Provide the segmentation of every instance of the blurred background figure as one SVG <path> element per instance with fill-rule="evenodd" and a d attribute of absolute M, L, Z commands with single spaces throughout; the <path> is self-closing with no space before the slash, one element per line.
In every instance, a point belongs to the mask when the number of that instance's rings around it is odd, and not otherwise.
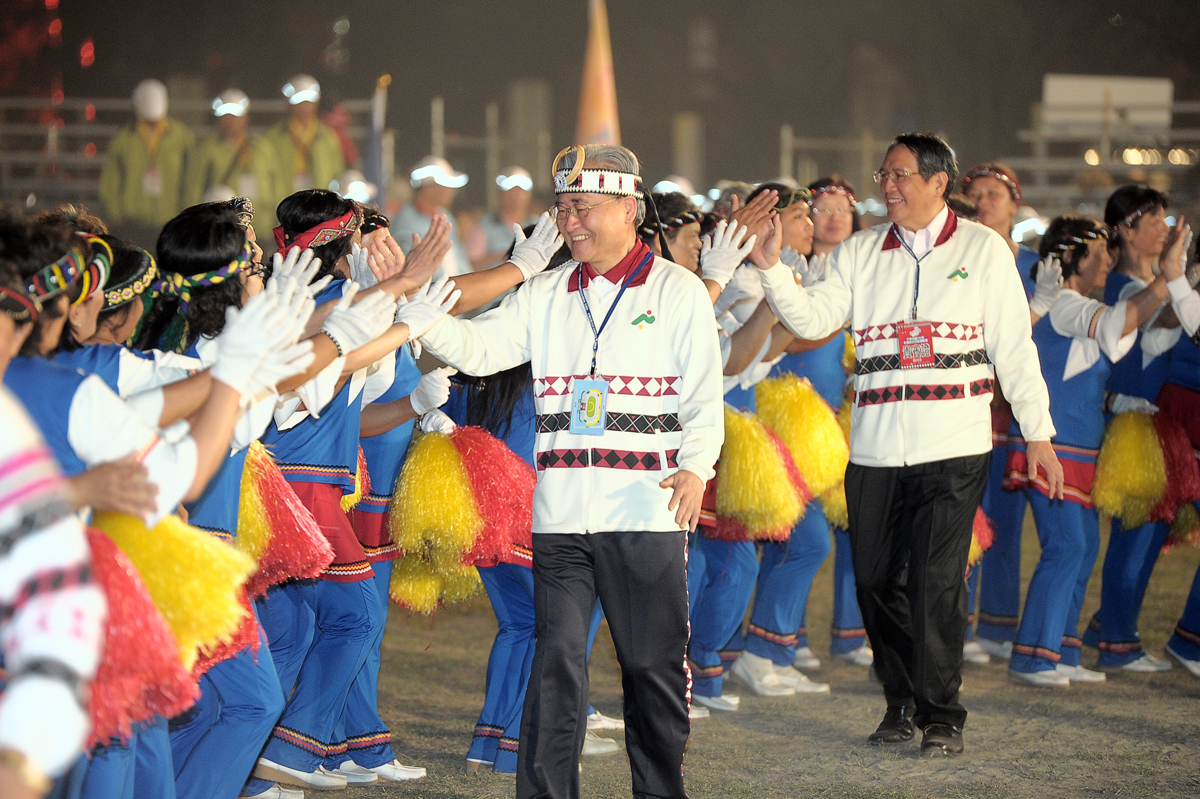
<path fill-rule="evenodd" d="M 188 159 L 193 155 L 195 140 L 192 132 L 183 124 L 168 117 L 168 95 L 166 86 L 158 80 L 148 79 L 138 84 L 132 96 L 136 121 L 116 134 L 110 142 L 101 174 L 99 192 L 109 223 L 122 237 L 144 246 L 153 247 L 159 227 L 178 213 L 187 203 L 184 185 Z"/>
<path fill-rule="evenodd" d="M 356 169 L 349 169 L 344 171 L 330 183 L 328 188 L 345 198 L 363 205 L 370 205 L 376 202 L 378 187 L 374 183 L 367 181 L 362 172 Z"/>
<path fill-rule="evenodd" d="M 484 269 L 502 262 L 514 242 L 513 223 L 523 227 L 537 221 L 531 212 L 533 181 L 529 172 L 520 166 L 510 166 L 495 178 L 500 191 L 500 208 L 496 212 L 487 214 L 480 218 L 476 226 L 465 239 L 466 251 L 473 269 Z"/>
<path fill-rule="evenodd" d="M 394 237 L 406 254 L 413 248 L 413 233 L 423 237 L 429 229 L 433 216 L 440 213 L 446 215 L 451 224 L 450 238 L 451 247 L 434 277 L 435 281 L 444 276 L 454 276 L 471 272 L 472 266 L 459 236 L 458 223 L 450 209 L 460 188 L 468 183 L 468 175 L 455 170 L 446 159 L 431 155 L 420 160 L 410 174 L 410 182 L 414 190 L 412 198 L 394 217 L 391 228 Z"/>
<path fill-rule="evenodd" d="M 202 141 L 189 165 L 188 204 L 224 201 L 238 195 L 250 199 L 258 211 L 253 222 L 258 240 L 271 241 L 271 228 L 275 225 L 274 207 L 285 194 L 275 183 L 273 148 L 263 136 L 249 133 L 249 99 L 243 91 L 232 87 L 222 92 L 212 103 L 218 131 Z"/>
<path fill-rule="evenodd" d="M 279 194 L 276 201 L 297 191 L 326 187 L 346 168 L 341 142 L 334 130 L 318 118 L 318 107 L 321 95 L 320 84 L 310 75 L 299 74 L 293 77 L 281 90 L 290 104 L 290 114 L 287 120 L 276 125 L 267 132 L 266 137 L 273 148 L 275 161 L 275 180 Z"/>

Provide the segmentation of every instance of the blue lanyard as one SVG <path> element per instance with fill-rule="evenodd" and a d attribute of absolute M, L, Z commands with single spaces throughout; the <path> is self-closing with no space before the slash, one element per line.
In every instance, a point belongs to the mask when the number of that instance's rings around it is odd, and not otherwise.
<path fill-rule="evenodd" d="M 913 295 L 911 311 L 911 321 L 917 321 L 917 304 L 919 293 L 920 263 L 933 252 L 933 247 L 919 258 L 905 240 L 901 231 L 897 229 L 896 234 L 899 241 L 902 246 L 914 259 L 916 272 L 914 279 Z"/>
<path fill-rule="evenodd" d="M 626 277 L 598 330 L 595 324 L 586 295 L 583 283 L 583 265 L 579 266 L 579 295 L 590 326 L 594 335 L 590 374 L 593 379 L 596 374 L 599 338 L 606 326 L 626 289 L 641 273 L 644 268 L 652 261 L 654 256 L 652 252 L 646 255 L 636 269 Z"/>

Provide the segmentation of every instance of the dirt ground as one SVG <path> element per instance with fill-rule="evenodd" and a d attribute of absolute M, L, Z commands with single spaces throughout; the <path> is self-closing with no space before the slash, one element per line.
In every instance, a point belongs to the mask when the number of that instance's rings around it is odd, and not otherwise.
<path fill-rule="evenodd" d="M 694 722 L 685 765 L 686 785 L 693 799 L 716 797 L 962 797 L 1015 798 L 1200 795 L 1200 681 L 1178 669 L 1159 675 L 1115 674 L 1104 684 L 1056 691 L 1009 686 L 1004 665 L 966 666 L 962 699 L 971 714 L 965 731 L 966 755 L 953 760 L 920 760 L 915 746 L 875 749 L 864 742 L 885 709 L 881 690 L 866 679 L 866 670 L 828 657 L 832 557 L 818 574 L 810 600 L 808 619 L 812 647 L 824 663 L 809 676 L 832 685 L 832 694 L 818 697 L 755 698 L 742 689 L 741 711 Z M 384 645 L 380 708 L 402 762 L 427 766 L 430 776 L 415 783 L 349 790 L 346 798 L 396 796 L 439 799 L 513 796 L 515 781 L 511 775 L 465 773 L 464 758 L 483 698 L 485 666 L 496 624 L 485 596 L 425 619 L 392 609 Z M 1181 611 L 1200 556 L 1196 550 L 1178 550 L 1159 559 L 1142 614 L 1141 630 L 1148 651 L 1159 655 Z M 603 627 L 591 660 L 591 700 L 603 713 L 620 714 L 619 666 Z M 629 767 L 623 753 L 584 760 L 583 797 L 629 797 Z M 1040 550 L 1027 520 L 1024 551 L 1025 584 Z M 1096 565 L 1082 619 L 1086 621 L 1098 606 L 1101 562 Z M 1095 651 L 1084 649 L 1084 665 L 1095 665 Z"/>

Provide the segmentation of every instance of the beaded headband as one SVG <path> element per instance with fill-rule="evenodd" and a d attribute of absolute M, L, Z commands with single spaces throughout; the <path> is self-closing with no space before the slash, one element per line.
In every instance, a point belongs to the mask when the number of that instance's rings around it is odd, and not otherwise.
<path fill-rule="evenodd" d="M 834 184 L 810 190 L 812 195 L 812 202 L 821 196 L 828 194 L 846 196 L 852 206 L 858 203 L 856 196 L 844 186 Z"/>
<path fill-rule="evenodd" d="M 157 265 L 152 255 L 147 250 L 141 250 L 142 256 L 141 268 L 125 282 L 105 286 L 105 309 L 109 310 L 117 308 L 131 302 L 142 295 L 150 289 L 158 273 Z"/>
<path fill-rule="evenodd" d="M 1081 232 L 1077 235 L 1066 236 L 1060 241 L 1055 243 L 1050 249 L 1055 252 L 1064 253 L 1069 250 L 1073 250 L 1081 245 L 1085 245 L 1088 241 L 1100 239 L 1110 239 L 1110 232 L 1105 228 L 1097 228 L 1090 230 Z"/>
<path fill-rule="evenodd" d="M 252 261 L 252 248 L 250 242 L 246 240 L 239 255 L 227 265 L 216 270 L 192 276 L 186 276 L 176 273 L 165 274 L 153 286 L 155 296 L 176 296 L 180 299 L 179 316 L 184 315 L 190 302 L 192 289 L 220 284 L 242 270 Z"/>
<path fill-rule="evenodd" d="M 370 210 L 364 211 L 364 217 L 360 229 L 361 233 L 365 235 L 381 228 L 390 228 L 390 221 L 387 216 L 378 211 Z"/>
<path fill-rule="evenodd" d="M 242 196 L 235 196 L 225 203 L 234 211 L 237 220 L 237 224 L 244 229 L 249 228 L 253 222 L 255 211 L 254 207 L 250 199 Z"/>
<path fill-rule="evenodd" d="M 74 284 L 86 267 L 86 255 L 80 243 L 71 247 L 64 256 L 48 266 L 43 268 L 26 280 L 25 287 L 27 294 L 41 302 L 56 296 L 70 288 Z"/>
<path fill-rule="evenodd" d="M 0 285 L 0 312 L 4 313 L 10 317 L 14 323 L 21 324 L 28 322 L 36 322 L 40 309 L 40 304 L 22 293 Z"/>
<path fill-rule="evenodd" d="M 1112 231 L 1113 235 L 1117 234 L 1117 229 L 1122 226 L 1131 226 L 1138 218 L 1159 208 L 1163 207 L 1162 203 L 1156 200 L 1151 200 L 1127 214 L 1123 219 L 1113 226 Z"/>
<path fill-rule="evenodd" d="M 1019 183 L 1010 175 L 989 165 L 978 165 L 967 172 L 962 179 L 962 183 L 964 190 L 969 186 L 972 180 L 982 177 L 992 177 L 998 180 L 1008 188 L 1014 201 L 1019 202 L 1021 198 L 1021 189 Z"/>
<path fill-rule="evenodd" d="M 81 290 L 79 296 L 71 305 L 80 305 L 103 288 L 109 274 L 113 258 L 113 253 L 109 244 L 99 237 L 81 234 L 91 249 L 91 259 L 80 275 Z"/>
<path fill-rule="evenodd" d="M 327 244 L 338 239 L 352 234 L 361 228 L 363 216 L 362 208 L 356 207 L 338 217 L 321 223 L 293 237 L 287 236 L 282 225 L 275 227 L 273 231 L 278 250 L 284 252 L 294 247 L 302 249 L 313 248 Z"/>
<path fill-rule="evenodd" d="M 677 230 L 688 224 L 702 221 L 703 214 L 692 211 L 687 211 L 675 217 L 662 222 L 662 228 L 668 231 Z M 654 236 L 658 231 L 658 226 L 651 223 L 645 223 L 639 229 L 639 233 L 643 235 Z"/>
<path fill-rule="evenodd" d="M 585 152 L 583 146 L 577 146 L 565 148 L 555 157 L 552 167 L 555 194 L 576 193 L 589 193 L 622 196 L 639 196 L 645 192 L 640 176 L 616 170 L 583 167 Z M 558 166 L 564 156 L 573 150 L 576 157 L 574 166 L 569 170 L 559 171 Z"/>

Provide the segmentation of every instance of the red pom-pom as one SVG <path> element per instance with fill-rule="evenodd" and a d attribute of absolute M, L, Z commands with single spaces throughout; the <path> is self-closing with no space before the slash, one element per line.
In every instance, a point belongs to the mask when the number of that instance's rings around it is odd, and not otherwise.
<path fill-rule="evenodd" d="M 113 737 L 127 742 L 131 734 L 131 725 L 157 716 L 174 717 L 194 704 L 199 695 L 198 685 L 179 660 L 178 645 L 167 624 L 155 606 L 134 566 L 104 533 L 88 528 L 87 535 L 92 554 L 93 576 L 104 592 L 108 607 L 105 634 L 105 649 L 91 688 L 89 703 L 92 726 L 88 747 L 108 743 Z"/>
<path fill-rule="evenodd" d="M 531 548 L 532 500 L 536 479 L 533 469 L 504 443 L 480 427 L 459 426 L 450 435 L 450 439 L 457 449 L 471 485 L 471 490 L 484 525 L 473 548 L 463 559 L 464 563 L 497 563 L 512 552 L 514 545 Z"/>
<path fill-rule="evenodd" d="M 243 589 L 240 598 L 242 604 L 246 611 L 246 615 L 230 640 L 219 645 L 211 651 L 201 650 L 197 661 L 192 670 L 192 674 L 197 680 L 216 664 L 234 657 L 247 648 L 257 654 L 260 642 L 258 622 L 247 594 Z"/>
<path fill-rule="evenodd" d="M 973 537 L 979 546 L 981 551 L 986 551 L 991 548 L 994 542 L 994 529 L 990 520 L 984 512 L 982 507 L 977 507 L 973 522 Z"/>
<path fill-rule="evenodd" d="M 246 583 L 246 592 L 252 599 L 264 595 L 270 586 L 292 579 L 305 579 L 318 577 L 333 560 L 333 551 L 311 511 L 304 506 L 271 458 L 265 456 L 255 472 L 256 485 L 272 534 L 268 545 L 258 561 L 258 569 Z"/>
<path fill-rule="evenodd" d="M 1153 421 L 1163 454 L 1167 475 L 1166 490 L 1156 506 L 1150 511 L 1149 520 L 1173 522 L 1178 511 L 1183 505 L 1200 499 L 1200 473 L 1192 445 L 1184 428 L 1180 423 L 1166 414 L 1160 413 L 1153 416 Z"/>

